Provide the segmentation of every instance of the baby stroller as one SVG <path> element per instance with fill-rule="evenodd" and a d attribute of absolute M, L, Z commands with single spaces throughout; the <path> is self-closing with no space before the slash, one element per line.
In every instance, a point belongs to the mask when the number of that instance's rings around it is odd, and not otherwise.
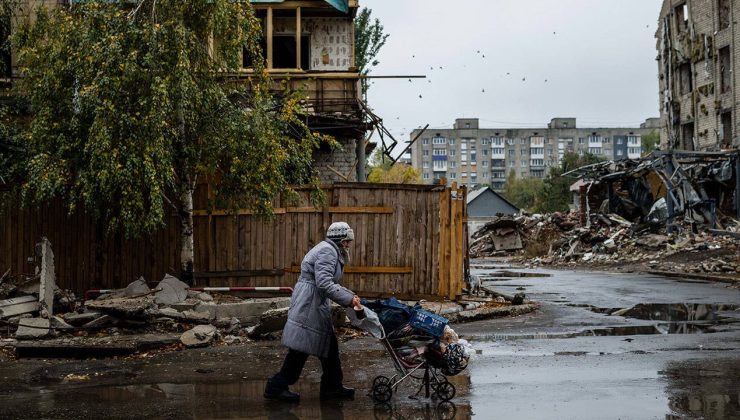
<path fill-rule="evenodd" d="M 375 403 L 388 403 L 400 384 L 409 378 L 420 380 L 421 384 L 415 395 L 424 390 L 426 398 L 432 397 L 442 401 L 448 401 L 456 395 L 456 387 L 446 378 L 459 374 L 467 367 L 468 358 L 462 345 L 455 343 L 442 343 L 441 338 L 448 323 L 447 319 L 422 309 L 418 305 L 412 308 L 392 298 L 367 305 L 379 312 L 382 327 L 391 327 L 393 331 L 379 340 L 390 356 L 396 371 L 391 377 L 380 375 L 374 378 L 370 394 Z"/>

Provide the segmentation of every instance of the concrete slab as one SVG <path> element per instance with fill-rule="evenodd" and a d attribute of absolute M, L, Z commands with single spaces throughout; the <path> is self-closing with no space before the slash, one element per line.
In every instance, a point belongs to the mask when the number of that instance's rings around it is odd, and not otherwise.
<path fill-rule="evenodd" d="M 34 296 L 25 296 L 21 297 L 9 299 L 0 301 L 0 318 L 7 318 L 23 314 L 35 312 L 39 310 L 40 304 Z"/>
<path fill-rule="evenodd" d="M 38 245 L 41 258 L 39 296 L 39 301 L 41 305 L 41 317 L 50 318 L 53 314 L 54 292 L 57 288 L 55 281 L 54 255 L 52 250 L 50 241 L 45 236 Z"/>
<path fill-rule="evenodd" d="M 198 305 L 195 310 L 198 311 L 208 311 L 213 318 L 236 318 L 245 326 L 257 325 L 260 321 L 261 314 L 271 310 L 289 307 L 290 301 L 290 297 L 281 297 L 279 298 L 267 298 L 249 299 L 242 302 L 232 303 L 224 303 L 218 304 L 206 303 Z"/>
<path fill-rule="evenodd" d="M 156 288 L 161 290 L 156 293 L 155 298 L 157 304 L 163 304 L 167 305 L 182 302 L 186 300 L 188 296 L 188 285 L 171 275 L 167 274 L 159 283 Z"/>
<path fill-rule="evenodd" d="M 131 296 L 143 295 L 148 293 L 152 290 L 148 286 L 144 278 L 140 276 L 140 278 L 133 282 L 128 285 L 123 291 L 123 295 L 128 297 Z"/>
<path fill-rule="evenodd" d="M 16 339 L 21 340 L 29 340 L 41 338 L 48 336 L 51 332 L 49 319 L 41 318 L 24 318 L 19 321 L 18 328 L 16 332 Z"/>
<path fill-rule="evenodd" d="M 75 313 L 69 313 L 64 315 L 64 320 L 70 324 L 77 326 L 80 326 L 103 316 L 103 314 L 99 312 L 91 312 L 93 311 L 79 314 Z"/>

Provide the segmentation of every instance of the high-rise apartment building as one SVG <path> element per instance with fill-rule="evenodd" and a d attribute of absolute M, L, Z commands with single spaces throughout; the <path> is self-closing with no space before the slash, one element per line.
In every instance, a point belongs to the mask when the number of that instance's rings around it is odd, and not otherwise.
<path fill-rule="evenodd" d="M 489 183 L 495 191 L 504 189 L 507 176 L 513 170 L 519 178 L 532 177 L 544 178 L 551 167 L 557 166 L 567 152 L 588 153 L 615 160 L 640 157 L 642 152 L 642 136 L 659 128 L 659 120 L 653 117 L 637 128 L 577 128 L 575 118 L 553 118 L 546 128 L 480 128 L 478 118 L 457 119 L 452 129 L 427 129 L 411 148 L 411 166 L 421 171 L 424 183 L 433 183 L 443 177 L 449 181 L 472 186 Z M 416 138 L 420 130 L 414 130 L 410 135 L 411 139 Z"/>

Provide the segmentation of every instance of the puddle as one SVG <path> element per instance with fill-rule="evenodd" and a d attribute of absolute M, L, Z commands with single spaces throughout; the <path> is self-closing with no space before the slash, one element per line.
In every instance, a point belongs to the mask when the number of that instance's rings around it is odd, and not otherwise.
<path fill-rule="evenodd" d="M 220 383 L 166 383 L 119 385 L 83 385 L 72 387 L 47 387 L 16 394 L 3 409 L 6 414 L 18 413 L 20 418 L 33 413 L 33 417 L 64 418 L 72 410 L 79 409 L 79 401 L 85 401 L 85 414 L 91 418 L 114 417 L 128 417 L 135 411 L 138 418 L 191 418 L 195 419 L 232 418 L 300 419 L 307 418 L 355 419 L 398 418 L 448 419 L 471 419 L 472 412 L 469 402 L 458 397 L 449 402 L 441 404 L 433 399 L 421 396 L 415 399 L 408 397 L 414 394 L 417 387 L 401 385 L 389 404 L 376 406 L 367 395 L 368 387 L 358 388 L 355 400 L 321 402 L 319 398 L 320 386 L 318 382 L 301 381 L 291 389 L 301 394 L 301 404 L 294 405 L 264 400 L 262 396 L 266 380 L 245 380 L 240 382 Z M 468 376 L 459 375 L 448 379 L 458 388 L 458 394 L 467 395 L 470 384 Z"/>
<path fill-rule="evenodd" d="M 511 279 L 511 278 L 532 277 L 552 277 L 551 274 L 535 272 L 518 272 L 506 270 L 502 270 L 485 274 L 480 276 L 483 279 L 494 278 L 498 279 L 502 278 L 506 278 Z"/>

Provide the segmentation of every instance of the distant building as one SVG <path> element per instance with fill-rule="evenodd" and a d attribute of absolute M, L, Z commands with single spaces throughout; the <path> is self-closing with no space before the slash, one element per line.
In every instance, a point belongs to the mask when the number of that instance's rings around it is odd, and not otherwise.
<path fill-rule="evenodd" d="M 738 133 L 738 112 L 735 105 L 740 74 L 739 62 L 740 32 L 736 31 L 736 23 L 740 16 L 740 1 L 724 0 L 664 0 L 656 33 L 659 71 L 661 122 L 661 150 L 716 151 L 740 148 L 740 137 Z"/>
<path fill-rule="evenodd" d="M 430 184 L 443 177 L 449 182 L 455 182 L 472 187 L 481 184 L 489 185 L 496 191 L 503 190 L 508 174 L 513 170 L 519 178 L 533 177 L 544 178 L 551 167 L 558 165 L 567 152 L 583 154 L 590 153 L 612 160 L 641 157 L 642 136 L 655 130 L 656 118 L 647 120 L 641 127 L 629 128 L 577 128 L 575 118 L 553 118 L 546 128 L 480 128 L 478 118 L 456 119 L 453 129 L 427 129 L 411 148 L 412 166 L 421 171 L 424 182 Z M 414 130 L 410 135 L 411 140 L 416 137 L 420 130 Z"/>
<path fill-rule="evenodd" d="M 489 187 L 487 186 L 469 193 L 467 198 L 468 220 L 468 229 L 469 235 L 471 235 L 496 216 L 500 214 L 507 215 L 515 215 L 519 213 L 520 209 Z"/>

